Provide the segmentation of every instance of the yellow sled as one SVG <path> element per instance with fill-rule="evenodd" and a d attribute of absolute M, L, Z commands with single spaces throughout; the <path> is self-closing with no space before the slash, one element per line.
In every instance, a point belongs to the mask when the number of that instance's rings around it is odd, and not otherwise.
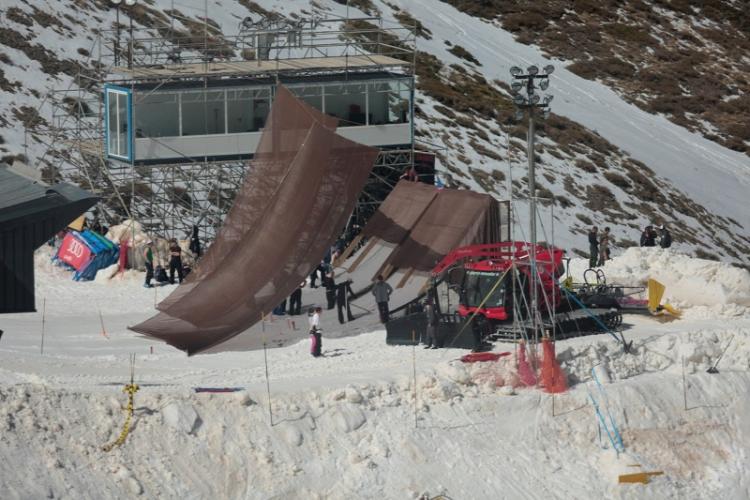
<path fill-rule="evenodd" d="M 648 279 L 648 308 L 652 315 L 659 315 L 668 314 L 679 319 L 681 312 L 676 308 L 669 304 L 660 304 L 665 291 L 665 286 L 661 283 L 654 279 Z"/>

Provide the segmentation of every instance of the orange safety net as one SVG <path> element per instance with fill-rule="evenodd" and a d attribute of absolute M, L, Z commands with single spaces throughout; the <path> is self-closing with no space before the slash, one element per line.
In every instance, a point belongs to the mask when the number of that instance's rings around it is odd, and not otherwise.
<path fill-rule="evenodd" d="M 549 337 L 542 338 L 542 346 L 543 356 L 541 370 L 541 384 L 545 392 L 552 393 L 560 393 L 568 390 L 567 378 L 556 358 L 554 344 Z"/>
<path fill-rule="evenodd" d="M 537 382 L 537 377 L 527 358 L 525 342 L 521 341 L 518 346 L 518 378 L 522 385 L 529 386 L 535 386 Z"/>
<path fill-rule="evenodd" d="M 165 340 L 169 344 L 193 354 L 222 343 L 252 326 L 296 289 L 323 257 L 343 229 L 378 155 L 377 149 L 350 141 L 335 133 L 336 119 L 325 115 L 295 97 L 280 84 L 261 139 L 244 182 L 215 241 L 182 285 L 156 307 L 161 313 L 133 327 L 134 331 Z"/>

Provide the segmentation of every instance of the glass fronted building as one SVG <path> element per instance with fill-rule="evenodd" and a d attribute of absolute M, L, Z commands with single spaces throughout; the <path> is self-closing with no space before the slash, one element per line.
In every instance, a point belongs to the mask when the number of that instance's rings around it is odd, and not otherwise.
<path fill-rule="evenodd" d="M 209 85 L 193 86 L 184 83 L 155 85 L 136 84 L 130 88 L 113 85 L 105 85 L 105 135 L 106 153 L 109 158 L 128 163 L 158 163 L 249 158 L 254 153 L 273 100 L 275 84 L 256 80 L 223 82 L 219 79 Z M 413 80 L 412 76 L 375 73 L 351 75 L 343 81 L 330 77 L 317 81 L 308 77 L 302 82 L 293 80 L 282 82 L 295 94 L 312 106 L 339 119 L 339 134 L 360 143 L 380 147 L 402 147 L 413 143 Z"/>

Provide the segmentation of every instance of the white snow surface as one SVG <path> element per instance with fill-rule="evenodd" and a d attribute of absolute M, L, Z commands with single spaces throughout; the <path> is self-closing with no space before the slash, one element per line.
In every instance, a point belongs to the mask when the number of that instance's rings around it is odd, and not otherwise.
<path fill-rule="evenodd" d="M 556 351 L 572 388 L 554 398 L 538 389 L 518 386 L 513 354 L 492 363 L 463 364 L 457 359 L 466 352 L 454 349 L 427 350 L 386 345 L 382 329 L 351 335 L 371 318 L 367 315 L 342 326 L 324 312 L 324 358 L 311 358 L 305 333 L 297 333 L 299 342 L 267 351 L 271 418 L 263 351 L 224 352 L 186 357 L 183 353 L 124 328 L 154 313 L 154 292 L 162 299 L 172 288 L 142 289 L 143 273 L 130 272 L 107 281 L 73 282 L 70 272 L 51 266 L 46 248 L 37 254 L 38 313 L 0 316 L 0 439 L 0 489 L 3 499 L 52 498 L 261 498 L 415 498 L 443 494 L 452 499 L 585 498 L 749 498 L 750 428 L 748 422 L 750 379 L 750 315 L 746 309 L 750 277 L 747 272 L 657 249 L 631 250 L 604 266 L 610 281 L 641 283 L 650 275 L 666 283 L 668 296 L 684 309 L 683 319 L 665 322 L 647 316 L 625 315 L 625 335 L 634 345 L 628 354 L 606 334 L 556 342 Z M 129 380 L 128 355 L 136 354 L 135 383 L 139 384 L 132 428 L 123 446 L 106 453 L 101 447 L 116 440 L 125 419 L 126 396 L 121 389 Z M 600 429 L 588 393 L 592 393 L 608 421 L 608 409 L 621 434 L 627 452 L 617 455 Z M 618 485 L 618 474 L 642 471 L 664 471 L 648 484 Z M 736 307 L 736 315 L 716 311 L 690 289 L 696 287 L 724 308 Z M 243 388 L 232 394 L 193 393 L 198 386 Z M 265 330 L 270 337 L 286 323 L 279 318 Z M 590 378 L 594 366 L 603 384 L 604 396 Z M 305 289 L 302 301 L 317 300 L 322 292 Z M 726 348 L 716 374 L 705 373 Z M 495 351 L 514 351 L 513 344 L 496 344 Z M 574 260 L 572 272 L 579 275 L 583 265 Z M 44 330 L 44 353 L 39 352 Z"/>
<path fill-rule="evenodd" d="M 616 93 L 601 83 L 583 79 L 566 70 L 567 61 L 547 59 L 537 46 L 520 44 L 497 24 L 469 16 L 442 2 L 434 0 L 372 0 L 372 4 L 383 14 L 386 26 L 396 26 L 394 6 L 407 11 L 432 32 L 432 39 L 418 38 L 417 49 L 433 54 L 447 64 L 458 64 L 481 75 L 489 82 L 496 80 L 510 82 L 509 68 L 514 65 L 556 65 L 548 91 L 556 97 L 551 106 L 552 112 L 567 117 L 599 135 L 622 150 L 624 155 L 641 161 L 653 170 L 655 179 L 678 190 L 711 214 L 736 221 L 723 228 L 706 229 L 700 217 L 677 212 L 670 222 L 693 231 L 700 244 L 674 241 L 683 250 L 709 249 L 725 258 L 748 264 L 747 255 L 741 251 L 731 253 L 716 247 L 715 240 L 736 241 L 744 246 L 750 237 L 750 213 L 747 209 L 746 199 L 750 184 L 750 159 L 745 155 L 732 151 L 672 123 L 660 116 L 647 113 L 626 102 Z M 55 78 L 43 72 L 38 62 L 30 59 L 20 50 L 4 45 L 3 50 L 13 63 L 2 65 L 7 80 L 21 82 L 22 91 L 4 94 L 0 108 L 9 122 L 1 131 L 9 152 L 21 152 L 25 143 L 23 128 L 10 111 L 24 105 L 39 109 L 42 116 L 49 119 L 51 111 L 43 99 L 49 89 L 74 87 L 71 78 L 61 73 Z M 85 63 L 87 58 L 78 55 L 77 48 L 91 50 L 94 40 L 93 29 L 108 29 L 114 26 L 116 9 L 75 8 L 77 25 L 65 19 L 70 28 L 61 33 L 56 27 L 25 26 L 3 16 L 4 25 L 29 38 L 30 43 L 54 48 L 60 58 L 75 58 Z M 415 125 L 421 136 L 436 144 L 444 144 L 442 137 L 452 132 L 464 139 L 447 145 L 443 152 L 464 175 L 459 179 L 473 190 L 483 189 L 469 173 L 468 166 L 487 172 L 509 169 L 469 146 L 470 131 L 455 124 L 447 127 L 434 118 L 441 116 L 435 109 L 437 101 L 418 92 L 419 105 L 429 119 L 419 118 Z M 575 197 L 572 207 L 555 207 L 557 244 L 585 251 L 586 241 L 579 235 L 583 225 L 576 215 L 584 216 L 600 226 L 610 222 L 603 213 L 584 207 L 582 200 Z M 207 8 L 211 19 L 228 35 L 236 34 L 240 21 L 252 13 L 240 2 L 209 0 L 205 2 L 179 2 L 179 12 L 196 20 Z M 256 4 L 287 16 L 359 16 L 364 12 L 332 0 L 260 0 Z M 561 180 L 572 171 L 572 159 L 560 159 L 544 152 L 539 159 L 539 174 L 550 173 L 556 180 L 547 182 L 537 179 L 555 195 L 571 196 Z M 17 3 L 17 7 L 28 13 L 34 8 L 62 19 L 70 12 L 70 0 L 31 0 Z M 506 137 L 498 132 L 496 123 L 477 116 L 471 120 L 489 135 L 489 140 L 475 139 L 486 148 L 498 151 L 505 157 Z M 641 203 L 632 195 L 605 181 L 601 176 L 583 172 L 574 174 L 581 186 L 608 185 L 618 202 Z M 482 65 L 472 65 L 450 53 L 446 42 L 465 47 Z M 510 161 L 514 179 L 521 179 L 526 173 L 526 157 L 514 158 Z M 45 147 L 31 139 L 28 145 L 29 164 L 44 155 Z M 633 210 L 630 222 L 637 227 L 652 223 L 647 212 Z M 527 209 L 518 202 L 516 229 L 528 227 Z M 156 0 L 148 3 L 162 12 L 176 7 L 172 0 Z M 637 228 L 623 228 L 622 239 L 638 240 Z M 499 197 L 508 198 L 507 187 L 497 182 L 494 193 Z M 128 24 L 126 11 L 122 11 L 121 23 Z M 655 218 L 669 218 L 666 214 L 654 213 Z M 142 28 L 136 18 L 134 27 Z M 539 143 L 555 148 L 541 139 Z M 518 232 L 516 238 L 527 239 Z"/>

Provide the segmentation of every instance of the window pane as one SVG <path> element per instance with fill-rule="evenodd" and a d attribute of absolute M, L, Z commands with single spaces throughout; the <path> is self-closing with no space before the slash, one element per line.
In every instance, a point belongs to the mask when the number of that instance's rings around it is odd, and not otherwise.
<path fill-rule="evenodd" d="M 319 86 L 300 86 L 298 87 L 290 87 L 290 91 L 296 96 L 308 104 L 317 109 L 322 111 L 322 88 Z"/>
<path fill-rule="evenodd" d="M 183 135 L 192 135 L 221 134 L 225 133 L 224 104 L 224 90 L 219 91 L 195 92 L 184 93 L 182 96 L 182 127 Z"/>
<path fill-rule="evenodd" d="M 252 131 L 258 131 L 264 127 L 270 108 L 270 91 L 267 89 L 261 89 L 259 90 L 253 90 L 252 111 Z"/>
<path fill-rule="evenodd" d="M 340 118 L 340 127 L 363 125 L 366 124 L 366 84 L 343 84 L 341 85 L 332 85 L 324 87 L 325 95 L 325 112 L 326 114 Z"/>
<path fill-rule="evenodd" d="M 112 155 L 117 154 L 117 109 L 117 94 L 113 92 L 107 91 L 107 100 L 108 106 L 107 110 L 108 116 L 108 122 L 107 126 L 108 132 L 108 153 Z"/>
<path fill-rule="evenodd" d="M 116 93 L 117 98 L 118 136 L 118 150 L 116 154 L 120 156 L 128 156 L 128 140 L 127 142 L 128 127 L 127 118 L 128 120 L 127 99 L 127 95 L 122 93 Z"/>
<path fill-rule="evenodd" d="M 252 119 L 252 104 L 253 92 L 250 90 L 227 90 L 227 97 L 228 127 L 228 133 L 233 133 L 248 132 L 252 131 L 253 122 Z"/>
<path fill-rule="evenodd" d="M 150 95 L 140 96 L 136 99 L 135 112 L 136 122 L 135 137 L 167 137 L 179 135 L 179 120 L 178 97 L 177 93 L 155 93 Z"/>
<path fill-rule="evenodd" d="M 384 124 L 407 123 L 409 120 L 409 114 L 410 90 L 408 82 L 394 81 L 370 84 L 368 97 L 371 117 L 373 124 Z"/>
<path fill-rule="evenodd" d="M 228 104 L 229 132 L 253 132 L 258 131 L 263 128 L 270 108 L 270 91 L 267 89 L 254 89 L 232 90 L 228 90 Z"/>

